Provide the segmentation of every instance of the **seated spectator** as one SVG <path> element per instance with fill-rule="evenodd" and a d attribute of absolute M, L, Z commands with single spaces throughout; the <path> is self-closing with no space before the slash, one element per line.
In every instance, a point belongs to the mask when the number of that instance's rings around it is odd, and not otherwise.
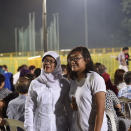
<path fill-rule="evenodd" d="M 36 68 L 34 72 L 34 76 L 35 78 L 39 76 L 41 72 L 41 69 L 40 68 Z"/>
<path fill-rule="evenodd" d="M 106 107 L 105 108 L 113 112 L 116 124 L 116 127 L 118 123 L 118 119 L 115 108 L 119 108 L 121 111 L 121 107 L 120 102 L 116 95 L 115 95 L 113 91 L 109 90 L 107 90 L 106 97 Z M 111 126 L 111 124 L 109 120 L 108 121 L 108 131 L 112 131 Z"/>
<path fill-rule="evenodd" d="M 19 94 L 20 95 L 16 98 L 10 101 L 8 105 L 7 112 L 7 117 L 11 119 L 14 119 L 24 121 L 25 104 L 25 102 L 28 91 L 29 86 L 31 81 L 30 79 L 26 77 L 25 79 L 25 77 L 21 77 L 21 79 L 20 77 L 16 85 L 16 88 Z"/>
<path fill-rule="evenodd" d="M 31 74 L 35 75 L 34 74 L 34 72 L 36 68 L 34 65 L 33 65 L 29 66 L 30 75 Z"/>
<path fill-rule="evenodd" d="M 123 78 L 125 71 L 122 69 L 117 69 L 114 76 L 114 83 L 116 86 L 118 90 L 118 91 L 123 88 L 126 87 L 126 83 L 124 82 L 124 78 Z"/>
<path fill-rule="evenodd" d="M 22 77 L 26 76 L 27 74 L 31 74 L 30 73 L 29 69 L 25 68 L 22 68 L 20 72 L 20 74 L 19 78 Z"/>
<path fill-rule="evenodd" d="M 61 66 L 62 70 L 62 74 L 66 79 L 67 77 L 67 66 L 63 64 Z"/>
<path fill-rule="evenodd" d="M 129 72 L 126 72 L 124 76 L 124 80 L 126 84 L 126 87 L 123 88 L 119 91 L 118 96 L 119 97 L 124 97 L 130 99 L 131 99 L 131 71 L 127 71 Z"/>
<path fill-rule="evenodd" d="M 6 88 L 4 88 L 5 83 L 5 79 L 4 75 L 0 74 L 0 100 L 6 97 L 7 95 L 11 93 L 11 91 Z"/>
<path fill-rule="evenodd" d="M 20 73 L 20 71 L 24 68 L 28 69 L 26 68 L 28 68 L 27 65 L 23 64 L 24 65 L 19 66 L 17 70 L 17 72 L 18 73 L 14 74 L 13 79 L 13 84 L 15 85 L 16 84 L 18 79 L 19 79 Z"/>
<path fill-rule="evenodd" d="M 9 102 L 19 96 L 19 94 L 15 89 L 15 91 L 9 94 L 7 94 L 9 95 L 5 97 L 5 98 L 0 101 L 0 109 L 1 113 L 0 111 L 0 117 L 5 118 L 7 117 L 6 112 L 8 105 Z M 27 74 L 25 77 L 31 81 L 32 80 L 32 76 L 29 75 L 31 74 Z"/>
<path fill-rule="evenodd" d="M 121 107 L 119 99 L 117 97 L 113 91 L 107 89 L 106 98 L 106 109 L 107 109 L 113 112 L 117 128 L 118 131 L 127 131 L 131 124 L 131 121 L 129 119 L 125 119 L 123 114 L 121 112 Z M 108 119 L 108 131 L 112 131 L 111 124 L 111 123 Z"/>
<path fill-rule="evenodd" d="M 110 76 L 106 71 L 106 67 L 100 63 L 96 63 L 94 66 L 94 70 L 104 78 L 106 86 L 106 88 L 112 90 L 117 96 L 118 92 L 118 88 L 117 90 L 116 86 L 113 85 L 111 81 Z"/>

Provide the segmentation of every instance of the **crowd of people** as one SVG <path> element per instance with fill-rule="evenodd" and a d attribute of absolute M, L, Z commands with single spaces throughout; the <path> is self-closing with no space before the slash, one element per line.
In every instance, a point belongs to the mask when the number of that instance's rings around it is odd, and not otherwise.
<path fill-rule="evenodd" d="M 33 65 L 29 66 L 25 65 L 21 65 L 18 69 L 16 74 L 13 75 L 12 73 L 8 72 L 8 68 L 6 65 L 0 66 L 0 120 L 1 125 L 0 129 L 4 131 L 3 123 L 3 118 L 15 119 L 24 122 L 24 126 L 26 131 L 113 131 L 111 121 L 106 114 L 105 110 L 109 110 L 113 113 L 117 130 L 118 131 L 126 131 L 130 130 L 131 120 L 125 117 L 121 109 L 122 109 L 119 98 L 123 97 L 130 100 L 131 98 L 131 71 L 128 71 L 127 55 L 126 57 L 128 47 L 123 48 L 122 53 L 117 57 L 120 63 L 120 67 L 114 73 L 114 82 L 112 81 L 108 73 L 106 66 L 101 63 L 93 63 L 90 53 L 86 47 L 76 47 L 70 51 L 67 57 L 67 65 L 61 65 L 60 57 L 57 53 L 53 51 L 49 51 L 44 54 L 42 60 L 42 68 L 37 68 Z M 129 53 L 128 55 L 128 61 L 129 59 Z M 125 54 L 123 55 L 123 51 Z"/>

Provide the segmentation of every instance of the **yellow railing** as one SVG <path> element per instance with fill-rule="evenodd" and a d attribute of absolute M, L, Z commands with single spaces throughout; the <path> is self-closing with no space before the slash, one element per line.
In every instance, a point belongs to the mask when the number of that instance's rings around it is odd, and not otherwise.
<path fill-rule="evenodd" d="M 34 65 L 37 67 L 41 67 L 41 60 L 43 53 L 43 51 L 37 51 L 39 52 L 35 52 L 35 57 L 32 57 L 32 53 L 30 52 L 26 52 L 22 53 L 20 52 L 16 54 L 17 53 L 0 53 L 0 65 L 6 64 L 8 66 L 8 70 L 13 73 L 15 73 L 17 70 L 18 66 L 23 65 L 21 64 Z M 98 49 L 90 49 L 90 52 L 94 63 L 99 62 L 105 65 L 107 68 L 108 73 L 111 75 L 111 76 L 113 80 L 114 73 L 115 71 L 118 67 L 118 62 L 115 58 L 117 57 L 121 50 L 121 48 L 100 48 Z M 61 59 L 61 63 L 63 64 L 66 64 L 67 62 L 67 56 L 69 52 L 69 50 L 62 50 L 64 51 L 59 51 Z M 131 61 L 130 63 L 129 70 L 131 70 Z M 131 49 L 130 47 L 129 54 L 131 54 Z"/>

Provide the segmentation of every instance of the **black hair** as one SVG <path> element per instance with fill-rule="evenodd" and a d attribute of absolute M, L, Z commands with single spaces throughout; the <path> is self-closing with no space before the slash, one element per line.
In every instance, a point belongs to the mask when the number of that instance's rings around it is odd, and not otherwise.
<path fill-rule="evenodd" d="M 67 63 L 68 61 L 67 66 L 67 70 L 69 77 L 70 78 L 74 80 L 75 80 L 77 76 L 76 73 L 77 72 L 73 72 L 70 67 L 70 62 L 69 61 L 71 54 L 73 54 L 75 52 L 80 52 L 83 57 L 86 62 L 87 60 L 86 68 L 84 72 L 85 74 L 91 72 L 89 71 L 94 71 L 93 65 L 93 61 L 92 60 L 89 52 L 87 48 L 85 47 L 79 46 L 81 47 L 77 47 L 71 50 L 67 57 Z"/>
<path fill-rule="evenodd" d="M 29 66 L 29 69 L 30 71 L 36 68 L 34 65 L 30 65 L 32 66 Z"/>
<path fill-rule="evenodd" d="M 16 85 L 16 89 L 18 93 L 25 94 L 27 93 L 30 85 L 31 80 L 29 78 L 25 77 L 20 77 L 17 82 Z"/>
<path fill-rule="evenodd" d="M 34 72 L 35 77 L 38 77 L 40 75 L 41 71 L 41 69 L 40 68 L 36 68 Z"/>
<path fill-rule="evenodd" d="M 131 83 L 131 71 L 127 71 L 129 72 L 126 72 L 124 76 L 124 80 L 127 85 L 130 85 Z"/>
<path fill-rule="evenodd" d="M 2 68 L 3 66 L 6 70 L 8 68 L 7 65 L 3 65 Z"/>
<path fill-rule="evenodd" d="M 94 71 L 101 75 L 100 70 L 102 64 L 100 63 L 95 63 L 94 66 Z"/>
<path fill-rule="evenodd" d="M 114 84 L 117 85 L 118 85 L 124 81 L 124 74 L 126 72 L 122 69 L 118 69 L 115 71 L 114 78 Z"/>
<path fill-rule="evenodd" d="M 5 80 L 5 79 L 4 75 L 0 74 L 0 87 L 1 85 Z"/>
<path fill-rule="evenodd" d="M 63 64 L 61 66 L 63 72 L 65 69 L 67 69 L 67 65 Z"/>
<path fill-rule="evenodd" d="M 19 66 L 17 70 L 18 71 L 19 71 L 23 68 L 27 68 L 29 67 L 25 64 L 24 64 L 20 66 Z"/>
<path fill-rule="evenodd" d="M 24 77 L 31 80 L 32 81 L 35 77 L 33 74 L 29 73 L 27 73 L 27 75 L 26 73 Z"/>
<path fill-rule="evenodd" d="M 122 51 L 129 50 L 129 48 L 127 47 L 123 47 Z"/>

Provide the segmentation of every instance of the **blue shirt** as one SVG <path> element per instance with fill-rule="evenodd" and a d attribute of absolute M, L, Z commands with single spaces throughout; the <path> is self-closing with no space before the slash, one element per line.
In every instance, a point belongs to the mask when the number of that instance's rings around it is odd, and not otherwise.
<path fill-rule="evenodd" d="M 118 93 L 118 97 L 124 97 L 130 99 L 131 99 L 131 85 L 127 85 L 127 87 L 122 88 Z"/>

